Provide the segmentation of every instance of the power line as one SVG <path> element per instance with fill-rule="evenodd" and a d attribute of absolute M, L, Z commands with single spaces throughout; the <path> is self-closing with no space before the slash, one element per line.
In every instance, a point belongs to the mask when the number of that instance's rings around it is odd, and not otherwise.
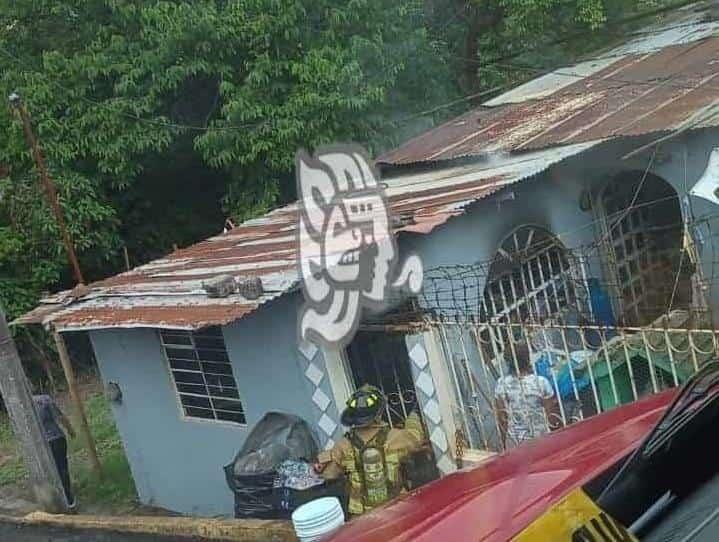
<path fill-rule="evenodd" d="M 237 131 L 263 127 L 271 124 L 270 119 L 258 122 L 239 125 L 213 126 L 197 126 L 145 118 L 138 115 L 121 111 L 114 111 L 122 116 L 135 121 L 162 128 L 207 132 Z M 413 113 L 392 122 L 396 125 L 401 124 L 420 117 L 432 114 L 455 105 L 489 95 L 510 88 L 513 84 L 507 83 L 502 85 L 498 85 L 491 88 L 468 94 L 438 105 L 431 108 Z M 109 104 L 83 96 L 77 96 L 78 99 L 94 106 L 108 108 Z M 0 51 L 17 63 L 22 63 L 22 60 L 15 56 L 5 49 L 0 47 Z M 63 91 L 70 94 L 71 90 L 56 81 L 49 80 L 50 84 Z"/>

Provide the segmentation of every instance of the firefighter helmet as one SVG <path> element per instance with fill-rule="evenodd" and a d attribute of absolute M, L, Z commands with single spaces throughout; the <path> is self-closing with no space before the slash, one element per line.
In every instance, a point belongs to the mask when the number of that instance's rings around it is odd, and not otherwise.
<path fill-rule="evenodd" d="M 385 409 L 386 399 L 382 391 L 377 387 L 365 384 L 353 393 L 346 403 L 346 407 L 342 413 L 341 418 L 342 424 L 348 427 L 358 427 L 367 425 L 374 421 L 378 416 Z"/>

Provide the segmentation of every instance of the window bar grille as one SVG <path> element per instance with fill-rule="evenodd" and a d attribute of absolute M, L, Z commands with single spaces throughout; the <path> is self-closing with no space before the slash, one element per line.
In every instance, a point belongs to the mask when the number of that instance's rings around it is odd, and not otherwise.
<path fill-rule="evenodd" d="M 587 369 L 595 405 L 596 412 L 598 413 L 602 412 L 602 410 L 598 392 L 597 389 L 596 379 L 593 370 L 592 363 L 587 363 Z M 590 350 L 589 346 L 587 343 L 586 338 L 584 333 L 580 333 L 582 344 L 584 350 Z M 606 342 L 602 342 L 602 337 L 600 334 L 600 348 L 605 349 L 607 348 Z"/>
<path fill-rule="evenodd" d="M 393 360 L 392 364 L 394 383 L 397 391 L 399 403 L 402 411 L 403 419 L 407 418 L 408 414 L 405 401 L 405 393 L 402 389 L 400 384 L 400 380 L 399 376 L 397 372 L 397 365 Z"/>
<path fill-rule="evenodd" d="M 691 350 L 692 361 L 695 372 L 699 372 L 699 368 L 697 358 L 697 349 L 695 348 L 694 339 L 693 333 L 687 331 L 689 349 Z"/>
<path fill-rule="evenodd" d="M 496 384 L 495 379 L 491 378 L 489 374 L 489 370 L 487 365 L 490 361 L 486 359 L 484 349 L 482 346 L 481 337 L 477 327 L 475 325 L 472 330 L 474 335 L 477 348 L 479 353 L 480 365 L 482 366 L 485 382 L 490 386 Z M 498 436 L 501 435 L 500 427 L 495 405 L 493 390 L 490 390 L 489 406 L 489 410 L 493 415 L 495 428 Z"/>
<path fill-rule="evenodd" d="M 553 389 L 556 390 L 557 396 L 556 397 L 560 411 L 560 415 L 563 427 L 567 425 L 567 418 L 560 391 L 555 369 L 550 354 L 549 364 L 549 368 L 552 379 Z M 544 344 L 548 346 L 547 351 L 553 350 L 552 346 L 547 335 L 547 329 L 545 325 L 540 326 Z M 567 358 L 567 362 L 571 367 L 571 358 Z M 563 333 L 563 330 L 559 329 L 560 333 Z M 535 375 L 536 373 L 536 366 L 535 368 Z"/>
<path fill-rule="evenodd" d="M 561 328 L 562 345 L 564 349 L 564 353 L 567 357 L 568 369 L 575 399 L 580 406 L 579 411 L 579 415 L 580 419 L 584 419 L 583 409 L 581 407 L 581 402 L 573 366 L 573 362 L 566 336 L 566 328 Z"/>
<path fill-rule="evenodd" d="M 606 334 L 606 330 L 600 330 L 600 339 L 605 348 L 602 349 L 604 356 L 605 362 L 607 365 L 608 374 L 613 397 L 615 405 L 619 405 L 621 402 L 617 390 L 613 372 L 613 365 L 609 357 L 608 349 L 608 342 Z"/>
<path fill-rule="evenodd" d="M 667 348 L 670 365 L 674 387 L 679 385 L 676 367 L 674 359 L 674 348 L 670 339 L 668 330 L 665 329 L 663 333 L 665 341 Z"/>

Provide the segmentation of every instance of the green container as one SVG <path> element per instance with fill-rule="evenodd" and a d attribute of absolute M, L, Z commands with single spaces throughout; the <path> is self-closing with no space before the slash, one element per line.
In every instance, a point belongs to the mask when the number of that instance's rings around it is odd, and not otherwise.
<path fill-rule="evenodd" d="M 593 364 L 592 369 L 602 411 L 611 409 L 621 404 L 627 404 L 634 400 L 630 378 L 626 360 L 614 363 L 612 372 L 619 402 L 617 403 L 612 388 L 606 359 Z M 648 361 L 642 356 L 635 356 L 632 360 L 632 367 L 637 387 L 637 393 L 640 397 L 652 392 L 651 381 L 649 375 Z M 660 385 L 660 389 L 671 386 L 673 382 L 670 359 L 656 355 L 652 360 L 655 376 Z M 680 367 L 676 367 L 678 381 L 681 386 L 691 375 Z M 637 377 L 642 371 L 645 376 L 643 379 Z"/>
<path fill-rule="evenodd" d="M 618 404 L 613 392 L 608 370 L 608 363 L 604 360 L 593 365 L 592 368 L 602 411 L 611 409 L 621 404 L 630 403 L 633 399 L 632 389 L 626 361 L 614 366 L 612 372 L 619 402 Z"/>

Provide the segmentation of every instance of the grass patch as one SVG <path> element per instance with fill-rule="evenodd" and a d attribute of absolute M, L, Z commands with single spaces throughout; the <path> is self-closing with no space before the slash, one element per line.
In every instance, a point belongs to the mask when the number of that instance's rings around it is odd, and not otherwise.
<path fill-rule="evenodd" d="M 102 479 L 98 479 L 92 470 L 88 455 L 81 438 L 77 436 L 68 442 L 68 450 L 71 478 L 74 492 L 82 509 L 89 511 L 101 511 L 106 513 L 121 512 L 136 505 L 136 490 L 118 431 L 115 425 L 109 403 L 102 393 L 95 393 L 88 396 L 85 400 L 86 413 L 91 432 L 94 438 L 103 471 Z M 16 448 L 16 443 L 9 420 L 6 416 L 0 419 L 0 487 L 8 485 L 24 486 L 27 482 L 27 471 Z"/>
<path fill-rule="evenodd" d="M 6 485 L 23 483 L 27 479 L 28 473 L 24 464 L 19 457 L 11 457 L 4 461 L 0 468 L 0 487 Z"/>
<path fill-rule="evenodd" d="M 13 484 L 16 485 L 24 483 L 27 479 L 28 473 L 26 468 L 17 451 L 16 443 L 10 420 L 5 414 L 0 417 L 0 487 Z"/>
<path fill-rule="evenodd" d="M 121 440 L 113 419 L 109 404 L 102 393 L 89 396 L 85 403 L 88 422 L 95 441 L 103 472 L 103 477 L 99 480 L 92 471 L 87 452 L 80 438 L 72 439 L 69 444 L 70 471 L 74 489 L 80 503 L 95 506 L 110 505 L 114 507 L 126 507 L 136 504 L 136 490 Z"/>

